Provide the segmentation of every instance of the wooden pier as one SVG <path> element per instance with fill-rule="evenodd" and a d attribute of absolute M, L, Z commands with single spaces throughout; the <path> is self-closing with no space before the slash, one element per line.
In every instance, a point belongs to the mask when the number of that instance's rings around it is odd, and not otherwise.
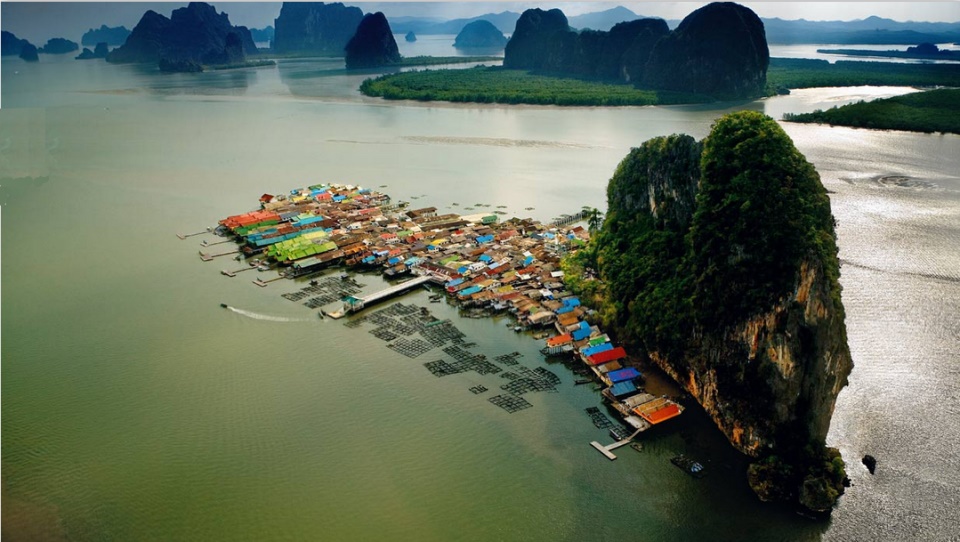
<path fill-rule="evenodd" d="M 423 275 L 374 293 L 361 297 L 350 297 L 345 300 L 342 308 L 326 314 L 335 319 L 341 318 L 347 314 L 357 312 L 368 306 L 400 293 L 404 292 L 410 289 L 434 280 L 433 276 L 427 275 Z"/>
<path fill-rule="evenodd" d="M 187 234 L 176 234 L 179 239 L 184 240 L 189 237 L 205 234 L 213 232 L 213 229 L 208 227 L 206 230 Z"/>
<path fill-rule="evenodd" d="M 646 428 L 639 428 L 635 432 L 625 439 L 616 442 L 606 446 L 602 445 L 596 441 L 592 441 L 590 444 L 610 460 L 614 460 L 618 458 L 610 451 L 629 444 L 639 434 Z"/>
<path fill-rule="evenodd" d="M 240 254 L 240 250 L 231 251 L 214 254 L 209 254 L 199 251 L 200 256 L 201 260 L 206 262 L 211 261 L 215 258 L 227 255 Z"/>
<path fill-rule="evenodd" d="M 579 211 L 571 215 L 569 214 L 562 215 L 550 222 L 550 226 L 562 226 L 577 222 L 583 220 L 586 216 L 586 211 Z"/>

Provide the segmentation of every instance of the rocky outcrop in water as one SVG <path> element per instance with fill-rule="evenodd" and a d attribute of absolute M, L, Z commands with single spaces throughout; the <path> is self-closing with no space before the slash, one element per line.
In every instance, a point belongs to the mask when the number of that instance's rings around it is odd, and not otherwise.
<path fill-rule="evenodd" d="M 38 62 L 39 58 L 37 48 L 32 44 L 28 42 L 22 44 L 21 49 L 19 55 L 20 58 L 27 62 Z"/>
<path fill-rule="evenodd" d="M 484 20 L 480 20 L 469 23 L 465 26 L 457 36 L 454 43 L 454 47 L 467 49 L 471 48 L 494 49 L 501 49 L 507 44 L 507 39 L 500 30 L 491 23 Z"/>
<path fill-rule="evenodd" d="M 769 55 L 763 24 L 757 15 L 749 8 L 730 2 L 710 4 L 689 14 L 673 32 L 658 42 L 651 54 L 643 79 L 644 84 L 653 88 L 701 93 L 724 98 L 758 97 L 764 92 Z"/>
<path fill-rule="evenodd" d="M 0 31 L 0 55 L 5 56 L 15 56 L 20 55 L 24 45 L 29 43 L 27 40 L 18 38 L 15 34 L 7 31 Z"/>
<path fill-rule="evenodd" d="M 370 68 L 397 64 L 401 59 L 398 48 L 385 15 L 381 12 L 365 15 L 358 27 L 356 33 L 347 44 L 345 50 L 346 69 Z"/>
<path fill-rule="evenodd" d="M 64 38 L 52 38 L 47 41 L 47 43 L 39 49 L 39 52 L 45 54 L 64 54 L 73 52 L 79 50 L 79 45 L 75 42 L 73 42 Z"/>
<path fill-rule="evenodd" d="M 257 49 L 247 27 L 231 25 L 227 13 L 218 13 L 214 7 L 202 2 L 192 2 L 186 7 L 174 10 L 170 19 L 151 11 L 146 12 L 123 45 L 108 54 L 108 62 L 122 63 L 143 62 L 157 62 L 162 71 L 200 71 L 204 65 L 217 65 L 244 62 L 246 54 L 256 53 Z"/>
<path fill-rule="evenodd" d="M 522 14 L 506 47 L 504 67 L 622 80 L 648 88 L 701 93 L 724 99 L 761 96 L 764 91 L 769 55 L 762 22 L 750 9 L 733 3 L 713 3 L 692 13 L 672 33 L 662 19 L 641 19 L 619 23 L 608 32 L 587 30 L 578 33 L 569 28 L 566 17 L 560 10 L 527 10 Z"/>
<path fill-rule="evenodd" d="M 105 25 L 101 25 L 100 29 L 90 29 L 82 35 L 81 45 L 95 45 L 101 42 L 116 46 L 123 44 L 132 32 L 123 26 L 115 27 L 109 27 Z"/>
<path fill-rule="evenodd" d="M 405 37 L 405 41 L 409 43 L 417 42 L 417 38 L 416 34 L 412 31 L 410 31 L 406 33 Z"/>
<path fill-rule="evenodd" d="M 105 42 L 98 43 L 93 51 L 85 47 L 81 53 L 81 54 L 74 58 L 78 60 L 97 59 L 105 59 L 108 54 L 108 44 Z"/>
<path fill-rule="evenodd" d="M 798 501 L 810 510 L 828 511 L 843 490 L 844 464 L 838 453 L 824 445 L 837 396 L 852 369 L 840 293 L 836 240 L 829 200 L 817 174 L 774 120 L 747 110 L 720 118 L 702 143 L 688 136 L 659 137 L 646 142 L 622 160 L 608 187 L 608 218 L 595 243 L 594 261 L 606 286 L 601 313 L 626 341 L 634 344 L 696 399 L 737 450 L 755 459 L 747 478 L 761 499 Z"/>
<path fill-rule="evenodd" d="M 341 3 L 325 4 L 321 2 L 283 2 L 280 12 L 274 23 L 275 31 L 271 48 L 276 52 L 286 53 L 295 52 L 305 52 L 340 55 L 344 54 L 344 47 L 356 32 L 364 14 L 358 7 L 346 7 Z"/>

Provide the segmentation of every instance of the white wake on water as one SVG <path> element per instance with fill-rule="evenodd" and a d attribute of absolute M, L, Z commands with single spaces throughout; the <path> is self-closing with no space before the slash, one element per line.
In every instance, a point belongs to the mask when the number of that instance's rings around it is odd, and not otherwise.
<path fill-rule="evenodd" d="M 293 318 L 277 316 L 267 315 L 241 309 L 231 306 L 227 306 L 228 309 L 233 312 L 256 320 L 278 322 L 305 322 L 309 320 L 303 318 Z"/>

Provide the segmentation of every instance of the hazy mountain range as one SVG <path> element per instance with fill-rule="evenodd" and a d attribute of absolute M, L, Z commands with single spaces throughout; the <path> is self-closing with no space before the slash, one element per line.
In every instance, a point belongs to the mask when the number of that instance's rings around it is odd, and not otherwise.
<path fill-rule="evenodd" d="M 777 44 L 819 43 L 900 44 L 917 44 L 925 41 L 939 43 L 960 41 L 960 22 L 947 23 L 903 22 L 873 16 L 862 20 L 844 21 L 828 21 L 784 20 L 777 18 L 763 19 L 768 43 Z M 490 13 L 474 17 L 449 20 L 415 17 L 391 17 L 390 22 L 393 33 L 404 34 L 411 31 L 417 34 L 457 34 L 466 24 L 478 20 L 487 20 L 507 35 L 512 34 L 520 13 L 506 11 L 499 13 Z M 577 29 L 608 30 L 617 23 L 646 17 L 621 6 L 612 9 L 568 17 L 570 26 Z M 668 27 L 674 28 L 680 20 L 667 20 Z"/>

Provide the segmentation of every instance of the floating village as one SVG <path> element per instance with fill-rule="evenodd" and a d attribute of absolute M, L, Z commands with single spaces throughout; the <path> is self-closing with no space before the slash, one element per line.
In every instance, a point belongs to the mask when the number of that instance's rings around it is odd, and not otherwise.
<path fill-rule="evenodd" d="M 248 271 L 277 271 L 274 278 L 252 280 L 255 285 L 266 288 L 271 282 L 294 278 L 309 279 L 309 285 L 282 297 L 318 310 L 319 318 L 344 319 L 347 327 L 374 326 L 369 332 L 399 353 L 414 359 L 439 348 L 448 358 L 423 363 L 432 374 L 440 377 L 469 371 L 500 375 L 506 381 L 489 402 L 511 413 L 533 406 L 522 396 L 528 392 L 555 391 L 560 379 L 548 369 L 520 367 L 517 353 L 492 358 L 470 351 L 473 346 L 451 322 L 434 318 L 426 307 L 396 303 L 374 310 L 377 303 L 420 287 L 431 290 L 430 302 L 454 302 L 470 315 L 512 314 L 514 331 L 530 330 L 543 342 L 542 355 L 561 358 L 579 377 L 575 384 L 600 383 L 602 394 L 624 423 L 614 423 L 596 407 L 585 409 L 596 427 L 609 430 L 614 444 L 591 443 L 602 455 L 615 460 L 612 450 L 629 444 L 639 450 L 643 446 L 633 440 L 642 432 L 680 415 L 684 407 L 670 398 L 646 393 L 641 372 L 628 364 L 628 353 L 586 317 L 592 312 L 565 288 L 561 257 L 587 244 L 590 231 L 576 224 L 584 219 L 583 213 L 564 215 L 548 224 L 529 219 L 500 220 L 498 212 L 467 215 L 438 213 L 436 207 L 412 208 L 408 201 L 394 204 L 387 194 L 350 185 L 319 184 L 277 195 L 262 194 L 258 209 L 221 219 L 217 227 L 177 237 L 216 234 L 215 241 L 202 240 L 200 258 L 207 262 L 222 258 L 236 262 L 238 269 L 220 271 L 230 278 Z M 366 295 L 347 270 L 380 272 L 391 286 Z M 469 389 L 477 395 L 490 391 L 481 385 Z M 692 473 L 703 468 L 698 464 L 682 468 Z"/>

